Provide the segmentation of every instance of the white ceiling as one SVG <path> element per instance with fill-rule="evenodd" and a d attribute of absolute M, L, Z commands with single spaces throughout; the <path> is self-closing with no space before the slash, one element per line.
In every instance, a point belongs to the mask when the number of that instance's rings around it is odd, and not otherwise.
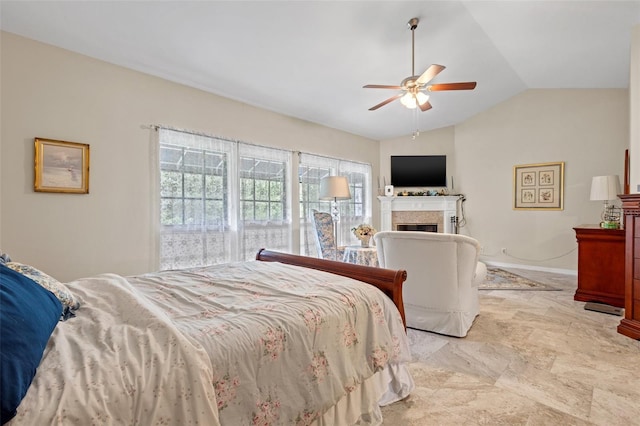
<path fill-rule="evenodd" d="M 631 28 L 640 23 L 640 0 L 630 1 L 362 1 L 56 1 L 0 1 L 1 30 L 7 31 L 234 99 L 238 101 L 377 140 L 411 134 L 416 127 L 423 131 L 456 124 L 529 88 L 627 88 L 629 83 L 629 56 Z M 476 90 L 431 93 L 432 109 L 425 112 L 406 110 L 398 100 L 373 112 L 367 109 L 394 94 L 394 90 L 362 89 L 365 84 L 398 84 L 411 73 L 411 33 L 406 24 L 411 17 L 421 18 L 416 34 L 415 74 L 421 74 L 432 62 L 448 67 L 431 82 L 478 81 Z"/>

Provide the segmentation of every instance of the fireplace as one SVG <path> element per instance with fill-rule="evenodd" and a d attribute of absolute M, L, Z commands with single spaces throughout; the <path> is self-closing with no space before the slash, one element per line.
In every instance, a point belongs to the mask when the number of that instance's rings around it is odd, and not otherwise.
<path fill-rule="evenodd" d="M 429 232 L 433 232 L 438 233 L 438 224 L 395 224 L 394 228 L 398 231 L 414 231 Z"/>
<path fill-rule="evenodd" d="M 444 232 L 444 217 L 443 212 L 439 211 L 392 211 L 391 216 L 391 230 L 410 230 L 406 227 L 413 228 L 423 228 L 427 227 L 432 228 L 427 232 Z M 425 230 L 423 229 L 415 229 L 418 230 Z"/>
<path fill-rule="evenodd" d="M 407 230 L 404 226 L 425 228 L 429 232 L 456 233 L 456 218 L 460 196 L 379 196 L 381 212 L 381 230 Z"/>

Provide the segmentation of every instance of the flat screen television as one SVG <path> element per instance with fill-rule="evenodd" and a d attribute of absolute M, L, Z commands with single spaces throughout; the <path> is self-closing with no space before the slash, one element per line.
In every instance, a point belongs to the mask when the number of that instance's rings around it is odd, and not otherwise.
<path fill-rule="evenodd" d="M 446 160 L 446 155 L 412 155 L 410 156 L 391 156 L 391 184 L 396 187 L 447 187 Z"/>

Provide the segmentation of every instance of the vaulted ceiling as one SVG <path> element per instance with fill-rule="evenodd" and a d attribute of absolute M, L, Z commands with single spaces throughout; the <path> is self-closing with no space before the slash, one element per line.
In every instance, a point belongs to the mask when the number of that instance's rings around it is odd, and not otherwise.
<path fill-rule="evenodd" d="M 628 88 L 631 28 L 640 23 L 640 1 L 297 1 L 4 1 L 0 1 L 0 25 L 3 30 L 273 111 L 378 140 L 411 134 L 417 128 L 422 131 L 457 124 L 527 89 L 556 88 Z M 477 81 L 475 91 L 431 92 L 432 109 L 424 112 L 406 109 L 398 100 L 372 112 L 367 109 L 398 92 L 391 90 L 362 88 L 366 84 L 397 85 L 411 74 L 411 33 L 406 23 L 415 16 L 421 20 L 415 32 L 415 72 L 419 75 L 433 63 L 447 66 L 431 83 Z"/>

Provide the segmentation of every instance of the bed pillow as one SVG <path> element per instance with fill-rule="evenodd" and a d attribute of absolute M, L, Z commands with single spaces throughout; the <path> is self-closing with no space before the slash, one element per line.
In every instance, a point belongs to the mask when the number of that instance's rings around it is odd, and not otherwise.
<path fill-rule="evenodd" d="M 3 254 L 0 250 L 0 263 L 6 264 L 6 263 L 11 261 L 11 260 L 8 254 L 4 253 Z"/>
<path fill-rule="evenodd" d="M 50 336 L 58 322 L 62 308 L 60 301 L 51 293 L 27 277 L 5 266 L 0 263 L 0 344 L 2 348 L 0 352 L 0 398 L 1 402 L 0 419 L 3 424 L 15 416 L 17 409 L 33 379 Z"/>
<path fill-rule="evenodd" d="M 80 302 L 70 291 L 65 285 L 54 278 L 37 269 L 32 266 L 23 264 L 16 262 L 7 262 L 6 266 L 22 274 L 31 279 L 46 289 L 50 291 L 56 296 L 63 306 L 63 310 L 61 320 L 65 320 L 76 315 L 74 311 L 80 307 Z"/>

